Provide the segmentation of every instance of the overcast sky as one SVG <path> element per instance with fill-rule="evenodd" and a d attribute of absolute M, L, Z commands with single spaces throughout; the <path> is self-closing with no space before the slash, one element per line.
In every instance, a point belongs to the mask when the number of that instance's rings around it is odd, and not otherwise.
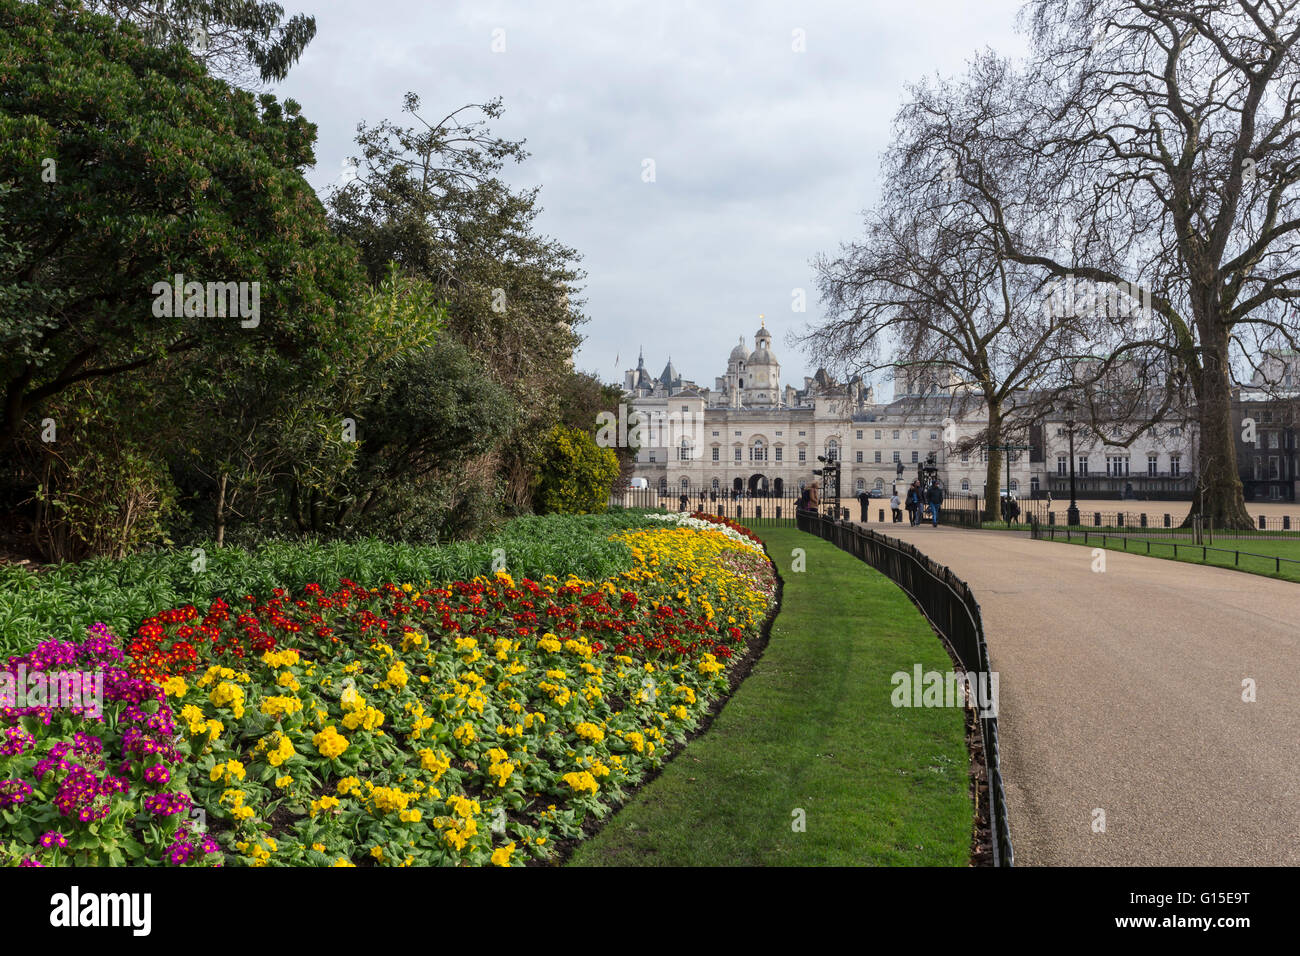
<path fill-rule="evenodd" d="M 408 90 L 421 94 L 424 114 L 434 119 L 464 104 L 502 95 L 507 112 L 492 130 L 510 139 L 527 139 L 528 161 L 507 171 L 512 185 L 541 187 L 540 230 L 579 250 L 587 276 L 585 338 L 575 363 L 607 380 L 619 379 L 644 345 L 647 366 L 658 375 L 670 354 L 681 375 L 710 387 L 740 334 L 750 344 L 764 314 L 786 383 L 799 385 L 813 370 L 786 337 L 821 313 L 809 260 L 860 234 L 861 212 L 876 200 L 878 161 L 907 85 L 929 74 L 955 75 L 982 46 L 1017 57 L 1026 47 L 1014 24 L 1021 0 L 845 0 L 841 2 L 492 2 L 488 0 L 308 0 L 283 6 L 316 16 L 317 36 L 276 94 L 296 99 L 319 129 L 317 165 L 308 178 L 321 194 L 339 178 L 359 121 L 402 120 L 402 96 Z M 793 311 L 793 289 L 807 290 L 807 312 Z M 644 182 L 645 160 L 654 162 L 654 182 Z"/>

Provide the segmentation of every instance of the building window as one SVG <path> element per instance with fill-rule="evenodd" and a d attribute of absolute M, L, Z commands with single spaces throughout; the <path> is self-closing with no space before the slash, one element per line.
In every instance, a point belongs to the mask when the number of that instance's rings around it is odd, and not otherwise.
<path fill-rule="evenodd" d="M 968 464 L 970 458 L 969 451 L 962 451 L 960 458 L 961 463 Z"/>
<path fill-rule="evenodd" d="M 1173 477 L 1179 477 L 1181 474 L 1181 456 L 1179 455 L 1175 454 L 1170 456 L 1170 475 Z"/>
<path fill-rule="evenodd" d="M 780 462 L 783 460 L 783 446 L 776 446 L 774 450 L 775 454 L 775 461 Z"/>
<path fill-rule="evenodd" d="M 803 437 L 807 434 L 803 431 L 798 432 L 799 437 Z"/>
<path fill-rule="evenodd" d="M 938 432 L 933 430 L 930 433 L 930 441 L 934 441 L 938 439 Z"/>
<path fill-rule="evenodd" d="M 1169 437 L 1181 437 L 1182 430 L 1180 426 L 1170 427 L 1168 433 Z"/>
<path fill-rule="evenodd" d="M 878 490 L 883 490 L 884 481 L 880 478 L 876 478 L 874 482 L 874 487 Z"/>
<path fill-rule="evenodd" d="M 856 463 L 863 463 L 864 459 L 864 455 L 863 451 L 859 450 L 856 453 Z"/>
<path fill-rule="evenodd" d="M 1083 476 L 1087 476 L 1088 472 L 1088 456 L 1079 456 L 1077 464 L 1077 474 Z"/>
<path fill-rule="evenodd" d="M 827 452 L 826 456 L 829 461 L 833 462 L 838 460 L 838 454 L 839 448 L 838 443 L 834 438 L 827 442 Z"/>
<path fill-rule="evenodd" d="M 720 462 L 720 449 L 715 445 L 712 449 L 712 461 L 716 462 Z"/>
<path fill-rule="evenodd" d="M 900 436 L 900 430 L 893 430 L 892 434 L 893 440 L 898 440 Z"/>
<path fill-rule="evenodd" d="M 1063 455 L 1057 455 L 1057 476 L 1066 476 L 1068 465 L 1067 456 Z"/>
<path fill-rule="evenodd" d="M 1158 455 L 1147 455 L 1147 473 L 1149 477 L 1154 477 L 1158 475 Z"/>
<path fill-rule="evenodd" d="M 861 430 L 856 430 L 856 439 L 859 440 L 863 439 L 864 432 Z"/>
<path fill-rule="evenodd" d="M 737 463 L 742 461 L 742 448 L 738 446 L 734 448 L 734 459 Z"/>
<path fill-rule="evenodd" d="M 716 431 L 712 431 L 712 437 L 719 437 L 720 432 Z"/>
<path fill-rule="evenodd" d="M 715 477 L 711 482 L 711 490 L 716 493 L 720 490 L 720 483 L 719 479 Z"/>
<path fill-rule="evenodd" d="M 874 437 L 877 441 L 881 440 L 882 436 L 882 430 L 876 429 L 878 430 L 874 430 Z"/>
<path fill-rule="evenodd" d="M 798 460 L 801 464 L 806 461 L 806 451 L 801 448 L 798 452 Z"/>
<path fill-rule="evenodd" d="M 685 492 L 689 490 L 689 477 L 682 477 L 679 484 L 682 491 Z"/>
<path fill-rule="evenodd" d="M 878 450 L 874 452 L 874 463 L 881 463 L 881 452 Z"/>
<path fill-rule="evenodd" d="M 913 430 L 910 436 L 913 441 L 919 440 L 919 430 Z"/>
<path fill-rule="evenodd" d="M 919 460 L 917 451 L 911 451 L 911 463 L 918 463 Z"/>
<path fill-rule="evenodd" d="M 649 463 L 656 463 L 656 452 L 652 450 L 648 452 L 649 456 Z"/>
<path fill-rule="evenodd" d="M 865 480 L 862 478 L 858 478 L 855 485 L 858 492 L 861 492 L 865 490 Z"/>
<path fill-rule="evenodd" d="M 1110 455 L 1106 457 L 1106 472 L 1109 477 L 1126 477 L 1129 473 L 1129 456 Z"/>
<path fill-rule="evenodd" d="M 894 451 L 892 454 L 892 462 L 900 462 L 900 451 Z"/>
<path fill-rule="evenodd" d="M 688 412 L 689 410 L 689 406 L 687 405 L 682 405 L 681 407 L 681 411 L 684 412 Z"/>
<path fill-rule="evenodd" d="M 1014 493 L 1018 491 L 1018 480 L 1013 478 L 1010 482 L 1009 487 L 1010 492 Z"/>
<path fill-rule="evenodd" d="M 970 492 L 970 483 L 968 479 L 963 479 L 960 485 L 962 492 Z"/>

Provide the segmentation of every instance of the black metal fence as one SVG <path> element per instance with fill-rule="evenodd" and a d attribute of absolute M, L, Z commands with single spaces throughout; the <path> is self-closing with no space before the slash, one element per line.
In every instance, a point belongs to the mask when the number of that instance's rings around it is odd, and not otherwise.
<path fill-rule="evenodd" d="M 993 673 L 984 633 L 979 605 L 966 583 L 910 545 L 856 524 L 810 515 L 801 515 L 797 523 L 800 530 L 817 535 L 850 553 L 890 578 L 904 590 L 952 648 L 961 664 L 969 673 L 989 675 Z M 1013 866 L 1014 860 L 1001 770 L 997 717 L 981 715 L 978 719 L 981 735 L 984 767 L 989 799 L 986 807 L 989 817 L 993 866 Z"/>
<path fill-rule="evenodd" d="M 1031 538 L 1041 540 L 1073 542 L 1077 540 L 1086 545 L 1096 542 L 1106 549 L 1117 542 L 1124 552 L 1176 558 L 1182 557 L 1193 559 L 1199 554 L 1202 563 L 1213 564 L 1209 559 L 1209 554 L 1224 555 L 1223 563 L 1226 567 L 1228 554 L 1232 556 L 1234 567 L 1261 571 L 1271 564 L 1276 575 L 1282 575 L 1285 566 L 1288 577 L 1300 575 L 1300 560 L 1277 555 L 1265 554 L 1239 549 L 1221 548 L 1206 544 L 1204 536 L 1190 540 L 1161 540 L 1150 535 L 1115 534 L 1114 529 L 1091 530 L 1034 523 L 1031 528 Z M 1220 534 L 1220 538 L 1230 537 Z M 1243 566 L 1243 558 L 1248 559 Z"/>
<path fill-rule="evenodd" d="M 1132 510 L 1112 512 L 1081 510 L 1075 529 L 1093 529 L 1137 535 L 1154 534 L 1163 537 L 1198 537 L 1203 533 L 1216 537 L 1248 539 L 1254 537 L 1300 537 L 1300 516 L 1258 516 L 1253 530 L 1225 530 L 1214 528 L 1207 523 L 1199 530 L 1193 525 L 1183 526 L 1181 516 L 1174 516 L 1167 512 L 1149 512 L 1145 510 Z M 1040 509 L 1035 515 L 1037 522 L 1048 527 L 1068 525 L 1068 507 L 1056 501 L 1051 509 Z"/>

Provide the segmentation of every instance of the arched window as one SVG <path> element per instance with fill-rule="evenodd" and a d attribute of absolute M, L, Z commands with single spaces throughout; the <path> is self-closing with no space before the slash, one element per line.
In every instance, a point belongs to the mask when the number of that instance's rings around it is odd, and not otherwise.
<path fill-rule="evenodd" d="M 681 490 L 685 492 L 689 490 L 689 477 L 682 477 L 680 480 L 680 486 Z"/>
<path fill-rule="evenodd" d="M 666 477 L 661 477 L 659 480 L 659 490 L 661 495 L 666 495 L 668 490 L 668 483 Z"/>
<path fill-rule="evenodd" d="M 874 483 L 874 487 L 878 490 L 882 490 L 884 485 L 883 479 L 877 478 Z"/>
<path fill-rule="evenodd" d="M 1014 492 L 1018 491 L 1018 480 L 1012 479 L 1009 485 L 1010 492 Z"/>
<path fill-rule="evenodd" d="M 856 481 L 856 489 L 860 492 L 865 490 L 865 479 L 859 477 Z"/>
<path fill-rule="evenodd" d="M 761 438 L 756 438 L 750 450 L 750 460 L 756 462 L 762 462 L 766 460 L 766 448 Z"/>
<path fill-rule="evenodd" d="M 970 492 L 970 483 L 968 479 L 963 479 L 961 482 L 961 490 L 964 492 Z"/>
<path fill-rule="evenodd" d="M 828 441 L 826 448 L 826 458 L 831 462 L 839 460 L 839 445 L 837 440 L 833 439 Z"/>
<path fill-rule="evenodd" d="M 712 479 L 711 486 L 711 490 L 715 492 L 720 490 L 720 480 L 716 477 Z"/>

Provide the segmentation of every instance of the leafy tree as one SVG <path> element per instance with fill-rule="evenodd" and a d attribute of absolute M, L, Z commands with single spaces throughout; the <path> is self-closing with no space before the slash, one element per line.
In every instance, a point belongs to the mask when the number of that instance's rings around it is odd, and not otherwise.
<path fill-rule="evenodd" d="M 185 47 L 215 75 L 241 87 L 257 82 L 283 81 L 315 35 L 316 26 L 314 17 L 299 13 L 284 21 L 284 10 L 279 4 L 254 0 L 86 0 L 89 9 L 135 25 L 153 42 L 160 44 L 179 44 Z"/>
<path fill-rule="evenodd" d="M 599 447 L 588 432 L 558 424 L 548 435 L 540 450 L 539 486 L 536 499 L 542 512 L 572 513 L 599 513 L 606 509 L 610 492 L 619 473 L 618 459 L 611 449 Z"/>
<path fill-rule="evenodd" d="M 409 92 L 403 105 L 414 125 L 400 126 L 388 121 L 358 128 L 357 177 L 331 194 L 329 203 L 337 230 L 358 244 L 373 281 L 392 263 L 434 284 L 447 305 L 447 328 L 488 363 L 493 379 L 508 388 L 520 413 L 516 427 L 502 447 L 501 461 L 514 507 L 525 509 L 533 482 L 532 465 L 539 441 L 556 419 L 558 393 L 571 370 L 569 364 L 579 339 L 572 329 L 583 321 L 575 284 L 581 279 L 575 251 L 534 231 L 538 190 L 513 191 L 499 177 L 506 163 L 527 158 L 522 144 L 490 135 L 486 124 L 502 115 L 500 100 L 463 107 L 433 122 L 421 116 L 419 97 Z"/>
<path fill-rule="evenodd" d="M 72 385 L 137 371 L 174 354 L 228 350 L 269 351 L 299 362 L 304 375 L 342 324 L 338 314 L 361 282 L 354 251 L 331 234 L 324 211 L 300 170 L 312 163 L 315 128 L 300 116 L 297 104 L 237 91 L 209 75 L 180 47 L 154 48 L 133 27 L 67 5 L 0 0 L 0 217 L 6 236 L 0 255 L 0 449 L 9 444 L 29 412 Z M 171 298 L 154 290 L 180 273 L 186 282 L 244 283 L 246 305 L 257 282 L 259 315 L 159 315 Z M 212 311 L 230 300 L 186 293 L 183 312 Z"/>

